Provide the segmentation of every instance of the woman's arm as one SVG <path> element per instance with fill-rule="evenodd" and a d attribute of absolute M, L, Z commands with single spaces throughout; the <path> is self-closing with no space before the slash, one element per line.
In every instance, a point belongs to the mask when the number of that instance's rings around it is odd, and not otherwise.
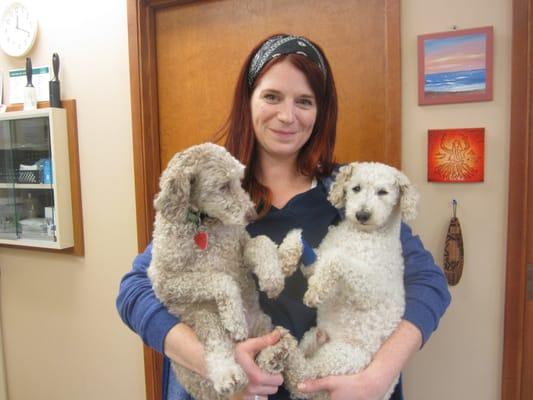
<path fill-rule="evenodd" d="M 162 353 L 164 352 L 164 341 L 167 334 L 173 326 L 179 323 L 179 319 L 169 313 L 157 298 L 152 288 L 151 282 L 147 275 L 147 270 L 151 261 L 151 253 L 152 247 L 150 244 L 144 252 L 138 255 L 133 262 L 132 270 L 125 275 L 120 283 L 119 292 L 116 302 L 117 309 L 124 323 L 140 336 L 145 344 Z"/>
<path fill-rule="evenodd" d="M 422 345 L 426 343 L 432 333 L 436 329 L 441 318 L 450 303 L 451 299 L 446 279 L 442 271 L 436 264 L 431 254 L 424 247 L 418 236 L 413 235 L 410 227 L 402 223 L 401 234 L 401 239 L 404 259 L 405 263 L 404 282 L 406 294 L 406 307 L 403 319 L 411 323 L 419 329 L 422 336 Z"/>
<path fill-rule="evenodd" d="M 192 329 L 179 321 L 179 319 L 168 312 L 166 308 L 157 298 L 153 290 L 151 282 L 146 273 L 152 258 L 152 245 L 150 244 L 145 250 L 134 259 L 132 269 L 123 278 L 120 285 L 119 292 L 116 302 L 116 306 L 123 321 L 128 326 L 142 338 L 144 343 L 178 363 L 204 376 L 206 375 L 203 347 Z"/>

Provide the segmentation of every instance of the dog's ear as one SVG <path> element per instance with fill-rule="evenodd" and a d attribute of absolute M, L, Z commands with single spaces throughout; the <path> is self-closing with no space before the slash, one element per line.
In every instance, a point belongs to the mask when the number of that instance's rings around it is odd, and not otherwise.
<path fill-rule="evenodd" d="M 196 174 L 196 164 L 191 154 L 191 149 L 175 154 L 168 164 L 161 176 L 159 184 L 160 186 L 160 191 L 156 196 L 154 203 L 155 210 L 160 212 L 167 219 L 173 221 L 184 221 L 187 215 L 192 181 Z"/>
<path fill-rule="evenodd" d="M 400 207 L 402 218 L 405 221 L 413 220 L 416 217 L 418 209 L 419 194 L 417 190 L 405 174 L 398 170 L 396 173 L 401 196 L 400 201 Z"/>
<path fill-rule="evenodd" d="M 344 186 L 352 174 L 356 163 L 351 163 L 340 168 L 338 173 L 335 178 L 335 180 L 331 186 L 328 197 L 328 199 L 332 204 L 334 206 L 339 209 L 345 207 L 345 199 L 346 195 Z"/>

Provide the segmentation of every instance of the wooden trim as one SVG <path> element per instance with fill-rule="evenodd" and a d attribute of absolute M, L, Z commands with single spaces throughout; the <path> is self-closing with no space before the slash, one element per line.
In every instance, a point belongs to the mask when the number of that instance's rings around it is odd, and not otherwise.
<path fill-rule="evenodd" d="M 386 128 L 385 151 L 387 163 L 401 169 L 401 61 L 401 56 L 400 52 L 401 44 L 400 13 L 400 0 L 386 0 L 386 56 L 385 60 L 386 64 Z"/>
<path fill-rule="evenodd" d="M 533 0 L 513 0 L 513 7 L 512 90 L 511 95 L 511 129 L 509 183 L 507 251 L 507 260 L 505 294 L 504 343 L 502 379 L 502 400 L 521 400 L 521 374 L 523 358 L 526 276 L 526 246 L 527 222 L 525 217 L 527 210 L 527 199 L 529 132 L 532 116 L 531 106 L 533 66 L 530 50 L 533 46 L 531 28 Z"/>
<path fill-rule="evenodd" d="M 74 245 L 72 254 L 79 256 L 84 256 L 83 211 L 82 206 L 81 183 L 79 157 L 78 128 L 77 127 L 77 109 L 75 100 L 62 100 L 62 106 L 66 109 L 68 125 L 70 169 L 71 193 L 72 209 L 74 225 L 73 227 Z"/>
<path fill-rule="evenodd" d="M 130 63 L 132 110 L 132 120 L 134 155 L 134 163 L 139 250 L 143 250 L 150 240 L 154 215 L 152 203 L 154 197 L 158 190 L 157 184 L 161 169 L 160 165 L 159 146 L 157 76 L 155 46 L 155 16 L 154 9 L 140 0 L 128 0 Z"/>
<path fill-rule="evenodd" d="M 158 107 L 155 32 L 155 8 L 162 5 L 162 2 L 153 2 L 138 0 L 127 0 L 130 71 L 130 85 L 131 95 L 134 167 L 136 195 L 137 232 L 138 250 L 143 250 L 150 241 L 154 216 L 152 201 L 157 191 L 157 184 L 161 169 L 160 165 L 158 119 Z M 153 350 L 144 346 L 144 355 L 146 400 L 162 400 L 161 374 L 163 361 L 162 356 Z M 171 2 L 165 2 L 166 7 Z"/>
<path fill-rule="evenodd" d="M 153 9 L 160 9 L 184 4 L 197 2 L 199 0 L 146 0 L 145 2 L 147 6 L 148 6 Z M 207 0 L 202 0 L 205 1 Z"/>
<path fill-rule="evenodd" d="M 30 250 L 70 254 L 77 256 L 84 256 L 83 214 L 82 209 L 81 185 L 79 159 L 78 131 L 77 130 L 77 116 L 76 101 L 72 99 L 70 100 L 61 100 L 62 106 L 66 111 L 67 117 L 69 159 L 71 190 L 72 216 L 73 222 L 73 229 L 74 247 L 66 249 L 59 250 L 20 246 L 15 246 L 5 245 L 8 247 L 29 249 Z M 7 105 L 7 111 L 19 111 L 23 110 L 23 104 L 17 103 Z M 42 101 L 37 103 L 37 108 L 45 108 L 49 107 L 49 101 Z"/>

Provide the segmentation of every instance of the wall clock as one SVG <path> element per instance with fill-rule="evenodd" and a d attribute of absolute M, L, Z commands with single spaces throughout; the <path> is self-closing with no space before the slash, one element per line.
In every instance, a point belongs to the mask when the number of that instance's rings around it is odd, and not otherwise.
<path fill-rule="evenodd" d="M 38 23 L 35 14 L 22 3 L 18 1 L 12 1 L 7 6 L 0 17 L 0 48 L 7 54 L 14 57 L 21 57 L 27 54 L 34 45 L 38 29 Z"/>

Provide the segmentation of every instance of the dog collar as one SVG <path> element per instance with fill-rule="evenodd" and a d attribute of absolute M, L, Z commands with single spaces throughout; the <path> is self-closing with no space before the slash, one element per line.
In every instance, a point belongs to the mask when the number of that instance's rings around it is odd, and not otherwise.
<path fill-rule="evenodd" d="M 196 244 L 201 250 L 206 250 L 208 243 L 208 234 L 203 226 L 204 219 L 209 217 L 207 214 L 196 211 L 191 208 L 188 208 L 186 220 L 194 224 L 196 228 L 196 232 L 193 238 Z"/>
<path fill-rule="evenodd" d="M 186 219 L 188 222 L 192 222 L 197 228 L 201 226 L 203 223 L 204 217 L 205 219 L 208 215 L 200 212 L 201 211 L 196 211 L 191 208 L 189 208 L 187 212 L 187 216 Z"/>

